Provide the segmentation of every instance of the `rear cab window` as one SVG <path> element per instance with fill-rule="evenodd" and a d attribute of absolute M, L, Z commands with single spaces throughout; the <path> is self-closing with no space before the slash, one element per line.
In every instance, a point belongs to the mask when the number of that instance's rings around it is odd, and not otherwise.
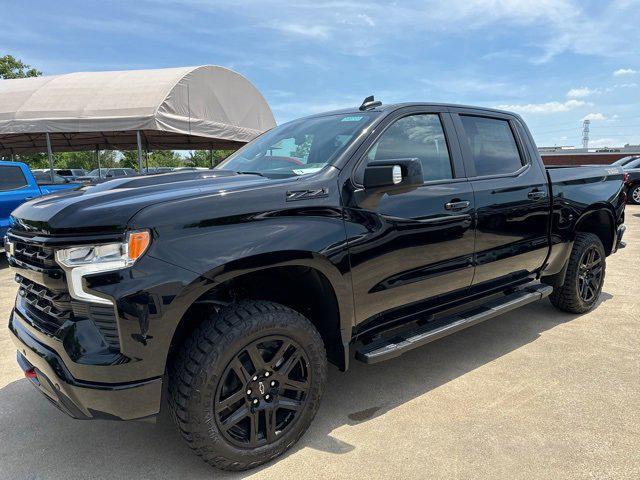
<path fill-rule="evenodd" d="M 509 121 L 504 119 L 465 115 L 459 115 L 465 132 L 461 141 L 466 141 L 475 168 L 476 176 L 483 176 L 509 174 L 518 171 L 525 163 L 522 157 Z"/>
<path fill-rule="evenodd" d="M 16 166 L 0 166 L 0 191 L 6 191 L 19 189 L 29 185 L 20 167 Z"/>

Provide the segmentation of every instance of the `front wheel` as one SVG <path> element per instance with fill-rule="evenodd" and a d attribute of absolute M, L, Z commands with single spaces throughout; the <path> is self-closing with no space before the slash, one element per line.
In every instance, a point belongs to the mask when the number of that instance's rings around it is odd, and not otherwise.
<path fill-rule="evenodd" d="M 305 432 L 318 409 L 327 376 L 326 357 L 323 342 L 315 327 L 301 314 L 282 305 L 263 301 L 244 301 L 228 307 L 204 320 L 184 345 L 170 374 L 169 389 L 169 403 L 172 414 L 183 436 L 193 450 L 206 461 L 215 467 L 227 470 L 246 470 L 267 462 L 289 449 Z"/>
<path fill-rule="evenodd" d="M 637 205 L 640 204 L 640 185 L 632 186 L 628 193 L 628 199 L 629 203 Z"/>
<path fill-rule="evenodd" d="M 562 285 L 554 288 L 553 292 L 549 298 L 552 304 L 559 309 L 571 313 L 584 313 L 594 308 L 600 295 L 604 281 L 606 264 L 606 254 L 602 243 L 598 236 L 591 233 L 577 233 L 568 263 L 566 275 Z"/>

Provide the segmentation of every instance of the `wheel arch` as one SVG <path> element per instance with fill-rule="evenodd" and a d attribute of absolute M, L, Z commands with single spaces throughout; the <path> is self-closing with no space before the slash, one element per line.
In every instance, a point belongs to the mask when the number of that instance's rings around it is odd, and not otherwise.
<path fill-rule="evenodd" d="M 353 321 L 353 299 L 349 284 L 337 266 L 326 257 L 313 252 L 289 251 L 263 254 L 232 261 L 214 268 L 201 276 L 207 285 L 198 291 L 198 297 L 192 297 L 189 305 L 175 325 L 164 368 L 170 365 L 176 350 L 202 318 L 203 309 L 216 308 L 245 299 L 265 300 L 283 304 L 305 315 L 316 327 L 324 341 L 329 361 L 345 371 L 348 367 L 348 357 Z"/>
<path fill-rule="evenodd" d="M 574 238 L 578 232 L 592 233 L 599 237 L 605 249 L 606 255 L 610 255 L 613 250 L 616 235 L 615 232 L 616 227 L 615 216 L 610 207 L 604 204 L 596 204 L 591 206 L 579 217 L 574 226 L 573 233 Z"/>

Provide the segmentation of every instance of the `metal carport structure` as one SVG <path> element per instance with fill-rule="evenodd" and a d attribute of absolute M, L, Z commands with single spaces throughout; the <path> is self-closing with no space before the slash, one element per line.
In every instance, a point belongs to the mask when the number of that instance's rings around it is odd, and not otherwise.
<path fill-rule="evenodd" d="M 23 153 L 48 152 L 50 168 L 53 169 L 52 150 L 71 151 L 100 149 L 113 150 L 138 150 L 138 168 L 142 171 L 142 149 L 235 149 L 275 126 L 275 120 L 265 99 L 252 83 L 240 74 L 219 66 L 204 66 L 143 70 L 84 72 L 20 79 L 0 80 L 0 158 Z"/>

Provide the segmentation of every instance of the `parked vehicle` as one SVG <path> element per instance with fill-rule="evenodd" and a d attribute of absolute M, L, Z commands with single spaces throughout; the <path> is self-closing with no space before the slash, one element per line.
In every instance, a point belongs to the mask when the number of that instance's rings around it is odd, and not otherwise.
<path fill-rule="evenodd" d="M 236 152 L 214 170 L 118 179 L 50 200 L 34 200 L 17 208 L 6 246 L 21 289 L 8 325 L 25 375 L 60 408 L 75 418 L 146 419 L 158 415 L 163 381 L 168 383 L 169 408 L 187 443 L 207 462 L 222 469 L 243 470 L 265 463 L 289 449 L 304 433 L 317 411 L 327 378 L 327 360 L 346 371 L 352 358 L 370 364 L 389 359 L 497 315 L 546 297 L 560 310 L 581 314 L 597 306 L 604 279 L 607 257 L 623 246 L 625 204 L 621 168 L 609 166 L 545 168 L 525 122 L 516 114 L 484 108 L 418 103 L 384 106 L 370 98 L 359 108 L 320 114 L 278 126 Z"/>
<path fill-rule="evenodd" d="M 54 175 L 54 182 L 51 181 L 50 171 L 32 173 L 27 165 L 23 163 L 15 162 L 0 161 L 0 239 L 4 237 L 10 224 L 10 215 L 13 210 L 26 201 L 43 195 L 61 190 L 77 187 L 79 185 L 70 183 L 62 177 Z"/>
<path fill-rule="evenodd" d="M 631 155 L 633 156 L 627 156 L 620 159 L 612 163 L 612 165 L 617 166 L 624 167 L 631 162 L 632 162 L 640 158 L 639 156 L 635 156 Z"/>
<path fill-rule="evenodd" d="M 143 169 L 143 173 L 148 175 L 159 174 L 168 173 L 174 170 L 174 168 L 172 167 L 149 167 Z"/>
<path fill-rule="evenodd" d="M 55 173 L 74 182 L 77 178 L 82 177 L 87 175 L 86 170 L 82 169 L 55 169 Z"/>
<path fill-rule="evenodd" d="M 39 170 L 37 171 L 33 170 L 32 173 L 37 184 L 40 185 L 58 185 L 70 183 L 70 180 L 66 178 L 54 173 L 52 178 L 51 171 L 43 171 Z"/>
<path fill-rule="evenodd" d="M 640 156 L 633 157 L 628 157 L 623 166 L 624 174 L 624 180 L 628 201 L 628 202 L 636 205 L 640 204 Z"/>
<path fill-rule="evenodd" d="M 78 177 L 76 180 L 84 183 L 99 183 L 116 178 L 136 176 L 137 172 L 133 169 L 129 168 L 103 168 L 99 169 L 94 169 L 85 176 Z"/>

